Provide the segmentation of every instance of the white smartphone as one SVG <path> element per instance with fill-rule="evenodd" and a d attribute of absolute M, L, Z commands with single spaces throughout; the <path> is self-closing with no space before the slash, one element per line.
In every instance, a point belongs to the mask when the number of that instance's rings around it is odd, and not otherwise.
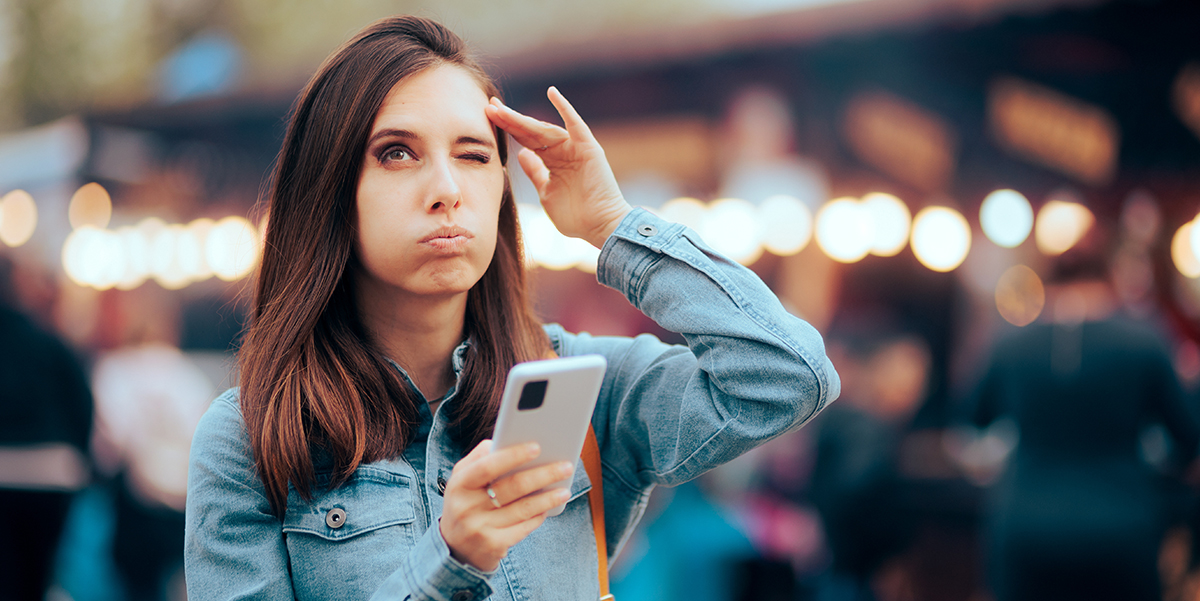
<path fill-rule="evenodd" d="M 606 369 L 606 359 L 600 355 L 582 355 L 517 364 L 510 370 L 493 435 L 493 449 L 498 450 L 509 446 L 537 441 L 541 449 L 539 457 L 510 473 L 558 461 L 568 461 L 575 466 L 580 454 Z M 572 475 L 543 489 L 570 487 Z M 548 515 L 559 515 L 566 505 L 561 505 L 550 511 Z"/>

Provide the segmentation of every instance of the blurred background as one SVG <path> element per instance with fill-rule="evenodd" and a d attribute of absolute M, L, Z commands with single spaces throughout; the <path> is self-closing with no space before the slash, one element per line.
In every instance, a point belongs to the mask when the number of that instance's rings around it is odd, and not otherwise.
<path fill-rule="evenodd" d="M 442 20 L 476 48 L 515 109 L 553 120 L 545 89 L 558 86 L 595 130 L 630 201 L 698 230 L 713 246 L 757 272 L 790 310 L 821 330 L 843 382 L 843 397 L 814 422 L 689 485 L 655 491 L 646 518 L 611 566 L 617 599 L 1005 600 L 1062 584 L 1100 587 L 1088 599 L 1198 599 L 1196 421 L 1200 358 L 1200 165 L 1200 5 L 1191 0 L 498 0 L 0 0 L 0 504 L 10 525 L 0 548 L 0 599 L 182 599 L 182 512 L 191 432 L 212 397 L 237 382 L 234 356 L 264 224 L 257 204 L 296 95 L 323 58 L 364 25 L 387 14 L 412 13 Z M 574 331 L 626 335 L 648 332 L 679 342 L 594 279 L 596 249 L 557 235 L 520 170 L 512 169 L 540 316 Z"/>

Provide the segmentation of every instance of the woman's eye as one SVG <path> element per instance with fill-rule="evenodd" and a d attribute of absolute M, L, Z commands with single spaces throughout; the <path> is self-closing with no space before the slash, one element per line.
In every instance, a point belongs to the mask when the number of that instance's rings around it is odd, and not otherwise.
<path fill-rule="evenodd" d="M 411 158 L 411 153 L 406 149 L 402 147 L 390 147 L 384 151 L 381 157 L 381 161 L 403 161 Z"/>
<path fill-rule="evenodd" d="M 460 157 L 464 159 L 472 161 L 477 162 L 481 164 L 487 164 L 491 158 L 490 154 L 484 153 L 468 153 Z"/>

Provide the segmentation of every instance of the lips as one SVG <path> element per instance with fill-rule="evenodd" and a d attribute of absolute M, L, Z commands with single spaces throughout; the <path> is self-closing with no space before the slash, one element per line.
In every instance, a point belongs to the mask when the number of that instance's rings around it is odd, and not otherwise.
<path fill-rule="evenodd" d="M 428 246 L 440 251 L 453 253 L 462 251 L 474 236 L 470 231 L 458 226 L 447 226 L 438 229 L 432 232 L 420 240 L 420 243 Z"/>

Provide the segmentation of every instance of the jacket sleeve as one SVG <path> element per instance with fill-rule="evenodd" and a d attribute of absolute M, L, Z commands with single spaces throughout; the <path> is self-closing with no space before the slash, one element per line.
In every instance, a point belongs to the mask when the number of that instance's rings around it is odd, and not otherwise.
<path fill-rule="evenodd" d="M 601 353 L 607 356 L 609 365 L 593 421 L 605 466 L 606 486 L 610 476 L 634 491 L 682 483 L 810 420 L 840 393 L 840 380 L 825 354 L 822 338 L 812 326 L 787 312 L 775 296 L 753 272 L 711 250 L 692 230 L 663 220 L 640 208 L 628 215 L 602 248 L 596 275 L 601 283 L 622 293 L 636 307 L 667 330 L 683 334 L 688 347 L 668 345 L 649 335 L 627 338 L 557 335 L 561 354 Z"/>
<path fill-rule="evenodd" d="M 290 600 L 296 598 L 287 548 L 280 520 L 272 512 L 263 487 L 256 473 L 242 416 L 236 400 L 236 392 L 231 390 L 217 399 L 203 417 L 193 439 L 189 469 L 184 557 L 188 598 L 194 601 L 245 599 L 268 600 Z M 453 559 L 435 521 L 409 549 L 397 549 L 398 567 L 386 578 L 371 598 L 419 601 L 449 598 L 460 591 L 471 590 L 471 598 L 484 598 L 492 593 L 487 574 Z"/>
<path fill-rule="evenodd" d="M 194 435 L 189 460 L 184 559 L 188 599 L 197 600 L 220 599 L 293 599 L 286 548 L 278 519 L 273 513 L 260 480 L 256 477 L 251 451 L 234 392 L 230 391 L 215 400 L 201 420 Z"/>

